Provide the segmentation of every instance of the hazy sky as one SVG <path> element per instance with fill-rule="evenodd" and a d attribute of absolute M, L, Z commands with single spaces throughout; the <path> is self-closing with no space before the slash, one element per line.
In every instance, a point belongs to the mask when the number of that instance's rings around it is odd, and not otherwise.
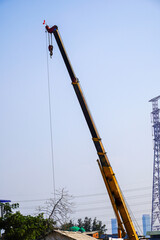
<path fill-rule="evenodd" d="M 0 43 L 0 114 L 0 173 L 0 198 L 15 201 L 22 201 L 21 209 L 26 214 L 32 214 L 36 206 L 44 203 L 43 199 L 53 197 L 53 173 L 51 153 L 48 97 L 46 35 L 43 23 L 44 18 L 49 26 L 57 25 L 73 67 L 76 74 L 79 79 L 93 117 L 118 181 L 125 195 L 128 195 L 128 201 L 133 212 L 140 224 L 142 213 L 150 213 L 151 205 L 151 194 L 153 163 L 153 146 L 150 114 L 152 107 L 148 101 L 152 98 L 160 95 L 160 4 L 158 0 L 84 0 L 79 1 L 73 0 L 45 0 L 24 1 L 12 0 L 0 0 L 0 9 L 1 34 Z M 64 64 L 55 40 L 53 39 L 54 50 L 52 59 L 49 59 L 49 68 L 52 114 L 54 166 L 54 177 L 56 189 L 66 188 L 70 194 L 77 197 L 77 211 L 73 217 L 96 216 L 109 224 L 112 214 L 107 209 L 111 209 L 99 169 L 96 161 L 97 155 L 86 123 L 71 85 L 69 76 Z M 28 206 L 24 205 L 26 200 L 30 201 Z"/>

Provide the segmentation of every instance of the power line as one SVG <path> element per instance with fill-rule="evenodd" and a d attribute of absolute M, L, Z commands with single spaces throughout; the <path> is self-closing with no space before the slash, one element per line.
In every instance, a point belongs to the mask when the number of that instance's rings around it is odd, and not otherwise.
<path fill-rule="evenodd" d="M 109 206 L 105 207 L 95 207 L 97 208 L 93 207 L 95 208 L 91 208 L 81 209 L 75 210 L 76 212 L 89 211 L 101 210 L 110 209 L 111 207 L 112 206 Z M 143 202 L 139 203 L 132 204 L 129 206 L 134 206 L 145 205 L 143 204 L 147 205 L 152 203 L 150 202 Z"/>
<path fill-rule="evenodd" d="M 90 197 L 95 196 L 105 195 L 106 197 L 107 193 L 105 192 L 101 193 L 90 194 L 84 195 L 77 195 L 73 197 L 78 198 Z M 143 187 L 139 188 L 129 189 L 123 190 L 123 192 L 128 192 L 139 191 L 151 189 L 151 187 L 149 186 L 147 187 Z"/>
<path fill-rule="evenodd" d="M 85 195 L 81 195 L 73 196 L 73 199 L 83 198 L 92 197 L 104 196 L 108 196 L 109 195 L 105 192 L 106 193 L 97 193 Z M 20 200 L 15 200 L 11 202 L 30 202 L 34 201 L 32 202 L 39 201 L 45 201 L 50 199 L 52 198 L 47 198 L 41 199 L 42 198 L 38 199 Z M 136 198 L 146 197 L 144 198 L 151 196 L 151 195 L 147 193 L 148 194 L 135 195 L 131 196 L 127 196 L 126 199 L 136 199 L 134 198 L 138 199 Z M 125 192 L 137 191 L 142 190 L 150 189 L 150 187 L 142 187 L 144 188 L 140 188 L 125 190 Z M 82 204 L 82 205 L 86 203 L 87 204 L 92 204 L 97 203 L 97 200 L 96 202 L 88 202 L 80 203 L 78 204 Z M 100 201 L 98 201 L 99 203 L 101 202 L 105 202 L 102 200 Z"/>
<path fill-rule="evenodd" d="M 32 200 L 24 200 L 12 201 L 12 203 L 18 203 L 16 202 L 20 203 L 23 202 L 21 203 L 26 202 L 37 202 L 46 201 L 50 199 L 34 199 Z"/>
<path fill-rule="evenodd" d="M 1 198 L 8 198 L 12 199 L 13 195 L 14 197 L 18 196 L 20 197 L 25 196 L 23 197 L 28 196 L 44 195 L 48 195 L 52 194 L 50 192 L 42 193 L 38 192 L 40 193 L 32 194 L 20 194 L 16 195 L 18 194 L 14 195 L 16 194 L 8 195 L 1 195 Z M 107 192 L 104 192 L 100 193 L 87 194 L 77 195 L 73 196 L 72 194 L 73 198 L 77 199 L 78 198 L 82 198 L 96 196 L 108 196 Z M 145 186 L 147 187 L 133 188 L 127 189 L 123 189 L 122 192 L 127 192 L 125 193 L 139 191 L 148 190 L 152 190 L 152 187 L 150 186 Z M 14 200 L 14 202 L 25 201 L 29 201 L 27 200 Z M 40 200 L 42 199 L 37 199 L 37 201 Z M 51 196 L 50 198 L 52 198 Z M 30 201 L 32 201 L 31 199 Z"/>
<path fill-rule="evenodd" d="M 143 194 L 141 195 L 131 196 L 127 197 L 127 201 L 129 199 L 136 199 L 145 197 L 145 200 L 147 196 L 148 198 L 152 196 L 149 194 Z M 95 204 L 99 203 L 97 204 L 102 203 L 106 203 L 106 201 L 104 200 L 100 200 L 98 201 L 90 202 L 92 201 L 88 202 L 77 203 L 77 205 L 83 205 L 91 204 Z"/>
<path fill-rule="evenodd" d="M 112 211 L 112 207 L 108 205 L 109 206 L 105 206 L 90 208 L 80 208 L 80 209 L 76 207 L 72 207 L 72 209 L 76 209 L 74 211 L 74 213 L 88 211 L 103 210 L 111 209 Z M 150 202 L 152 201 L 147 201 L 149 202 L 142 202 L 138 203 L 130 204 L 131 207 L 136 206 L 142 206 L 140 205 L 145 206 L 152 203 Z M 31 205 L 33 206 L 23 207 L 20 206 L 20 208 L 25 209 L 34 208 L 38 206 L 35 206 Z M 142 210 L 138 211 L 136 212 L 139 212 L 144 211 Z"/>

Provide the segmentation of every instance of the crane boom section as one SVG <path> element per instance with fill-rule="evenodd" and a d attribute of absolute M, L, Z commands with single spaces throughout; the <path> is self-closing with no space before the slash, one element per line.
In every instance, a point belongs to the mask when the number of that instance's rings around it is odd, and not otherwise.
<path fill-rule="evenodd" d="M 49 33 L 53 33 L 64 61 L 72 82 L 72 84 L 76 94 L 82 110 L 90 131 L 91 133 L 93 142 L 97 151 L 98 156 L 100 161 L 100 165 L 101 173 L 103 170 L 103 175 L 102 175 L 105 180 L 104 180 L 107 189 L 111 200 L 112 206 L 114 201 L 114 209 L 116 206 L 116 210 L 115 215 L 117 211 L 121 217 L 123 223 L 125 227 L 127 233 L 130 240 L 138 240 L 138 237 L 134 227 L 130 216 L 128 211 L 121 191 L 115 176 L 104 148 L 101 139 L 99 135 L 92 117 L 88 107 L 84 96 L 78 80 L 74 72 L 66 52 L 61 39 L 57 26 L 52 26 L 54 27 L 50 28 L 46 25 L 46 29 Z"/>

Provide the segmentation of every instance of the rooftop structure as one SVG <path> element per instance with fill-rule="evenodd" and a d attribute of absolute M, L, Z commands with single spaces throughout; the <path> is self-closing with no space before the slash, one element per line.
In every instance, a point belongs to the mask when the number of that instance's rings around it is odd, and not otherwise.
<path fill-rule="evenodd" d="M 45 237 L 45 240 L 93 240 L 96 239 L 92 237 L 87 235 L 84 233 L 78 232 L 68 231 L 54 230 L 53 232 L 49 234 Z M 44 239 L 40 239 L 43 240 L 44 240 Z"/>

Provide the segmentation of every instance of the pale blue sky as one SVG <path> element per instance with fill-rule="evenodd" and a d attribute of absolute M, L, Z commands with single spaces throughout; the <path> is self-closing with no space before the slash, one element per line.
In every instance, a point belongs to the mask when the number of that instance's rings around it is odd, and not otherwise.
<path fill-rule="evenodd" d="M 160 3 L 156 0 L 127 0 L 73 1 L 55 0 L 37 1 L 0 0 L 1 37 L 0 42 L 0 110 L 1 114 L 0 123 L 0 164 L 1 198 L 8 198 L 14 201 L 21 200 L 47 198 L 52 196 L 53 191 L 49 123 L 46 59 L 46 36 L 43 24 L 44 18 L 49 26 L 56 24 L 59 28 L 64 44 L 76 74 L 79 79 L 97 127 L 121 188 L 126 189 L 140 187 L 147 187 L 152 185 L 153 146 L 150 118 L 151 104 L 147 101 L 160 94 Z M 55 41 L 53 41 L 54 48 L 53 59 L 49 59 L 53 129 L 55 176 L 56 188 L 66 187 L 71 195 L 80 195 L 105 192 L 104 185 L 96 162 L 97 156 L 85 121 L 70 82 L 68 74 Z M 106 214 L 107 218 L 111 217 Z"/>

